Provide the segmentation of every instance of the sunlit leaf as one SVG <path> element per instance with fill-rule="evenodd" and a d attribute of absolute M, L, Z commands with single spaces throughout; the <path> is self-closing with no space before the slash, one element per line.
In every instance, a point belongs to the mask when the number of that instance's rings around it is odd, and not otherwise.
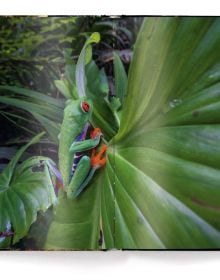
<path fill-rule="evenodd" d="M 220 134 L 219 117 L 220 89 L 218 74 L 212 69 L 219 70 L 216 66 L 219 62 L 220 56 L 218 49 L 220 41 L 220 19 L 209 18 L 205 21 L 201 18 L 150 18 L 145 21 L 143 25 L 137 40 L 132 64 L 129 74 L 128 93 L 122 116 L 122 124 L 119 132 L 112 143 L 115 150 L 115 158 L 113 163 L 116 178 L 115 197 L 119 210 L 116 205 L 116 215 L 115 242 L 117 248 L 138 248 L 142 249 L 171 248 L 179 249 L 200 248 L 220 248 L 220 191 L 219 187 L 220 177 Z M 208 79 L 212 70 L 212 84 Z M 124 236 L 130 236 L 129 242 Z"/>

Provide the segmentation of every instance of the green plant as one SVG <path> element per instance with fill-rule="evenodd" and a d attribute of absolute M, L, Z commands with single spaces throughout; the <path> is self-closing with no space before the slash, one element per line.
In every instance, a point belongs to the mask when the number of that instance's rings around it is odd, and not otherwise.
<path fill-rule="evenodd" d="M 12 106 L 23 111 L 26 111 L 34 117 L 31 126 L 38 121 L 47 131 L 52 141 L 57 143 L 60 127 L 57 123 L 61 123 L 63 114 L 64 100 L 59 100 L 45 94 L 39 93 L 39 92 L 13 86 L 0 86 L 0 90 L 4 93 L 0 98 L 0 102 L 3 104 Z M 94 114 L 92 118 L 92 122 L 95 126 L 99 126 L 103 127 L 103 131 L 107 140 L 113 137 L 117 131 L 119 123 L 117 122 L 115 106 L 118 104 L 114 99 L 108 97 L 108 83 L 104 70 L 99 70 L 94 61 L 91 61 L 82 72 L 82 76 L 86 75 L 87 85 L 86 91 L 88 95 L 94 103 Z M 76 93 L 76 87 L 75 74 L 76 68 L 68 48 L 65 52 L 65 58 L 66 62 L 64 79 L 60 80 L 56 80 L 55 83 L 61 94 L 67 99 L 76 99 L 78 95 Z M 3 107 L 1 114 L 8 116 L 13 116 L 17 118 L 22 118 L 22 121 L 27 124 L 25 128 L 26 130 L 30 122 L 28 117 L 21 117 L 19 111 L 17 114 L 8 112 L 8 110 Z M 119 58 L 115 69 L 124 70 Z M 88 53 L 89 55 L 89 60 L 91 60 L 91 51 L 90 47 Z M 81 69 L 84 69 L 84 64 L 82 61 Z M 120 96 L 121 98 L 123 95 L 123 91 Z M 79 68 L 79 74 L 81 72 Z M 40 126 L 37 127 L 39 130 Z"/>
<path fill-rule="evenodd" d="M 123 107 L 119 132 L 110 141 L 108 149 L 108 160 L 105 170 L 101 170 L 95 177 L 92 184 L 79 200 L 73 201 L 60 200 L 54 220 L 51 225 L 45 247 L 49 249 L 100 249 L 100 229 L 103 235 L 101 248 L 160 249 L 187 249 L 220 248 L 220 186 L 220 127 L 219 123 L 220 97 L 219 71 L 220 61 L 219 45 L 220 41 L 220 20 L 216 18 L 186 18 L 182 17 L 168 18 L 149 18 L 144 21 L 137 40 L 132 64 L 129 72 L 127 96 Z"/>
<path fill-rule="evenodd" d="M 52 141 L 56 143 L 57 141 L 57 136 L 59 132 L 59 124 L 62 120 L 64 103 L 63 101 L 49 96 L 45 94 L 27 89 L 13 86 L 0 86 L 0 90 L 2 94 L 0 97 L 0 102 L 5 105 L 10 106 L 20 111 L 13 110 L 11 113 L 8 107 L 3 108 L 0 112 L 3 116 L 9 118 L 10 121 L 15 121 L 15 125 L 19 125 L 20 118 L 22 122 L 21 128 L 26 130 L 30 133 L 34 134 L 40 130 L 40 125 L 47 131 Z M 30 123 L 30 115 L 33 116 Z M 24 115 L 20 114 L 23 112 Z M 28 115 L 24 113 L 29 113 Z"/>
<path fill-rule="evenodd" d="M 48 158 L 41 156 L 37 156 L 31 157 L 25 160 L 20 164 L 17 164 L 24 151 L 31 145 L 39 141 L 43 134 L 43 132 L 33 138 L 28 144 L 19 149 L 8 165 L 3 170 L 0 174 L 0 248 L 8 248 L 12 244 L 16 243 L 27 234 L 31 226 L 35 221 L 37 217 L 37 212 L 41 210 L 46 211 L 51 205 L 56 203 L 57 199 L 54 190 L 52 179 L 51 179 L 47 165 Z"/>
<path fill-rule="evenodd" d="M 64 76 L 62 80 L 55 80 L 54 83 L 58 91 L 64 98 L 58 98 L 36 91 L 24 88 L 13 86 L 0 86 L 0 90 L 1 94 L 0 99 L 0 103 L 8 106 L 1 108 L 0 113 L 3 117 L 8 119 L 17 126 L 31 134 L 35 134 L 43 129 L 47 131 L 49 138 L 53 143 L 58 144 L 58 136 L 63 116 L 63 111 L 66 99 L 77 99 L 75 75 L 76 67 L 72 56 L 69 49 L 66 49 L 64 53 L 66 63 L 64 71 Z M 92 118 L 92 121 L 95 126 L 102 127 L 107 140 L 111 139 L 116 133 L 119 127 L 119 122 L 115 112 L 114 104 L 118 105 L 115 98 L 109 98 L 109 92 L 108 81 L 104 70 L 98 68 L 93 59 L 86 67 L 85 72 L 87 82 L 87 91 L 88 97 L 94 102 L 94 114 Z M 123 65 L 119 63 L 120 59 L 118 57 L 118 62 L 115 68 L 119 71 L 123 71 Z M 123 77 L 125 78 L 126 75 L 125 71 Z M 30 123 L 30 115 L 32 116 Z M 10 107 L 12 111 L 9 110 Z"/>
<path fill-rule="evenodd" d="M 2 128 L 6 132 L 2 137 L 4 143 L 14 140 L 8 137 L 8 128 L 12 128 L 16 139 L 22 134 L 28 138 L 43 130 L 47 130 L 52 141 L 56 143 L 59 130 L 59 126 L 55 125 L 62 119 L 63 100 L 58 101 L 59 95 L 54 84 L 54 80 L 59 79 L 62 74 L 62 70 L 64 66 L 63 49 L 72 46 L 72 41 L 75 39 L 73 34 L 76 26 L 77 17 L 26 17 L 13 17 L 0 17 L 0 74 L 0 85 L 2 86 L 0 93 L 3 105 L 1 103 L 0 114 L 2 122 Z"/>
<path fill-rule="evenodd" d="M 98 127 L 102 127 L 104 133 L 107 140 L 111 139 L 116 133 L 119 127 L 114 111 L 111 105 L 112 104 L 111 99 L 109 96 L 109 90 L 108 81 L 104 70 L 102 69 L 100 70 L 96 64 L 95 61 L 90 59 L 91 60 L 85 67 L 85 73 L 83 72 L 84 77 L 83 82 L 86 81 L 86 91 L 87 97 L 91 99 L 94 105 L 94 113 L 92 117 L 92 124 Z M 55 84 L 57 88 L 63 96 L 67 99 L 77 99 L 78 97 L 76 86 L 75 74 L 76 72 L 76 66 L 69 50 L 66 50 L 65 55 L 65 59 L 66 63 L 65 68 L 65 72 L 64 76 L 62 80 L 56 80 Z M 92 50 L 89 51 L 92 52 Z M 89 54 L 92 55 L 92 53 Z"/>
<path fill-rule="evenodd" d="M 115 106 L 119 106 L 116 97 L 109 97 L 109 94 L 114 95 L 115 90 L 110 90 L 108 84 L 108 78 L 103 68 L 100 70 L 97 65 L 98 60 L 101 56 L 99 49 L 104 53 L 111 48 L 111 61 L 113 58 L 113 47 L 118 49 L 118 56 L 121 55 L 119 51 L 132 45 L 131 33 L 126 27 L 125 22 L 129 22 L 131 26 L 135 25 L 133 18 L 129 20 L 105 18 L 101 17 L 1 17 L 0 38 L 1 45 L 0 50 L 1 63 L 0 70 L 1 74 L 0 81 L 0 116 L 3 121 L 3 129 L 7 132 L 9 127 L 15 128 L 14 133 L 14 137 L 17 141 L 21 130 L 27 137 L 31 137 L 43 129 L 48 132 L 49 140 L 57 144 L 57 137 L 63 117 L 62 113 L 64 106 L 64 100 L 74 96 L 75 89 L 75 66 L 74 61 L 76 61 L 85 39 L 94 31 L 100 30 L 102 38 L 102 42 L 95 47 L 93 56 L 96 62 L 92 61 L 86 68 L 86 77 L 87 75 L 89 93 L 96 104 L 94 122 L 98 125 L 103 127 L 107 138 L 110 139 L 117 132 L 119 125 L 119 120 L 114 111 Z M 4 133 L 3 142 L 14 141 L 7 138 L 8 133 Z M 115 88 L 112 82 L 111 87 Z M 119 56 L 117 61 L 120 61 Z"/>

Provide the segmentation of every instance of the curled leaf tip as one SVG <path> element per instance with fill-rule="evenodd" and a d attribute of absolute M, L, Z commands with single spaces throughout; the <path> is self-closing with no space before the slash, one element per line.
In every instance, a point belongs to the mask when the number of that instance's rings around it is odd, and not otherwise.
<path fill-rule="evenodd" d="M 30 143 L 33 144 L 38 143 L 42 137 L 44 134 L 45 136 L 45 133 L 47 132 L 43 131 L 42 132 L 38 134 L 34 137 Z"/>
<path fill-rule="evenodd" d="M 98 43 L 100 40 L 100 33 L 96 32 L 92 33 L 92 34 L 90 38 L 91 42 Z"/>

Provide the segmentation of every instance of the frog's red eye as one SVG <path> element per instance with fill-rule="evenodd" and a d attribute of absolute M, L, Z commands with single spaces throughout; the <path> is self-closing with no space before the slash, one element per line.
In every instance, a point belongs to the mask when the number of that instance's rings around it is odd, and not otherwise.
<path fill-rule="evenodd" d="M 86 102 L 84 101 L 81 103 L 81 107 L 84 112 L 89 112 L 90 108 L 89 104 Z"/>

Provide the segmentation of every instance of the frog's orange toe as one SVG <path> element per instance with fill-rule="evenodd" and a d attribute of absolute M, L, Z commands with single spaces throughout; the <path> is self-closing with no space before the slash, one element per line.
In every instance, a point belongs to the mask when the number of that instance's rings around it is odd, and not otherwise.
<path fill-rule="evenodd" d="M 99 128 L 95 128 L 91 131 L 90 136 L 93 140 L 97 135 L 102 135 L 101 129 Z"/>
<path fill-rule="evenodd" d="M 107 145 L 103 144 L 101 147 L 100 151 L 96 154 L 96 149 L 93 149 L 92 151 L 91 160 L 91 164 L 92 166 L 97 168 L 98 166 L 98 168 L 104 166 L 106 163 L 106 159 L 104 154 L 104 156 L 102 155 L 106 152 L 107 148 Z"/>

